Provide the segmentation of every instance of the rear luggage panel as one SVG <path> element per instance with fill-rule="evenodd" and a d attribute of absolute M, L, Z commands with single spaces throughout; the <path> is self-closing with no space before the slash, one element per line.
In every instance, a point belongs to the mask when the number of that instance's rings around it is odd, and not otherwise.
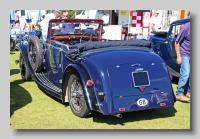
<path fill-rule="evenodd" d="M 167 72 L 164 68 L 163 64 L 161 63 L 155 63 L 151 62 L 153 63 L 141 63 L 129 64 L 117 65 L 109 66 L 107 70 L 108 70 L 108 75 L 110 80 L 110 84 L 112 89 L 112 97 L 125 97 L 139 95 L 147 94 L 151 92 L 153 90 L 161 90 L 167 92 L 171 92 L 171 83 Z M 134 83 L 136 83 L 137 86 L 139 80 L 139 83 L 146 83 L 147 81 L 143 82 L 145 74 L 141 76 L 141 79 L 137 77 L 137 82 L 133 80 L 133 76 L 132 74 L 137 70 L 139 70 L 147 72 L 149 77 L 149 86 L 143 86 L 142 84 L 143 92 L 139 87 L 135 87 Z M 159 71 L 160 72 L 155 72 L 155 71 Z"/>
<path fill-rule="evenodd" d="M 111 94 L 113 101 L 113 111 L 116 113 L 131 111 L 135 111 L 139 110 L 156 108 L 174 106 L 173 95 L 172 96 L 173 91 L 171 85 L 171 83 L 168 72 L 164 63 L 157 63 L 151 62 L 153 63 L 144 63 L 126 64 L 109 66 L 107 69 L 110 82 L 111 89 L 112 89 Z M 144 74 L 137 74 L 139 75 L 137 76 L 133 76 L 132 73 L 137 73 L 137 72 L 134 71 L 139 71 L 138 73 L 142 71 L 146 73 Z M 135 79 L 139 81 L 140 82 L 134 81 L 133 77 L 137 77 Z M 136 84 L 145 84 L 141 86 L 136 86 Z M 145 82 L 142 80 L 146 79 Z"/>

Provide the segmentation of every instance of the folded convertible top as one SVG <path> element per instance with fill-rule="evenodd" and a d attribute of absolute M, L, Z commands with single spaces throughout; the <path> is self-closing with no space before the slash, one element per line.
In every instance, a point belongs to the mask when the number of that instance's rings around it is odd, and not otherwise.
<path fill-rule="evenodd" d="M 127 40 L 121 41 L 121 40 L 119 41 L 108 41 L 100 42 L 102 41 L 87 42 L 82 44 L 78 44 L 78 46 L 77 46 L 80 51 L 80 52 L 89 50 L 94 49 L 96 49 L 108 47 L 126 46 L 135 46 L 144 47 L 151 48 L 151 42 L 146 40 Z"/>

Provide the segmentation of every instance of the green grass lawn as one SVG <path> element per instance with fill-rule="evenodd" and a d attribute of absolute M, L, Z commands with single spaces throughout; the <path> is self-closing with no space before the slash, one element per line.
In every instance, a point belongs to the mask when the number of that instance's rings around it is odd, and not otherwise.
<path fill-rule="evenodd" d="M 87 118 L 81 118 L 74 116 L 70 109 L 69 105 L 63 105 L 60 100 L 55 99 L 48 95 L 42 92 L 37 86 L 34 81 L 26 82 L 22 81 L 19 71 L 19 65 L 15 64 L 14 60 L 19 58 L 19 52 L 10 52 L 10 128 L 13 129 L 190 129 L 190 103 L 186 103 L 176 102 L 174 107 L 165 108 L 152 110 L 147 110 L 139 111 L 128 113 L 123 114 L 123 118 L 119 118 L 112 116 L 106 116 L 96 112 L 92 112 Z M 177 89 L 177 78 L 173 82 L 173 88 L 175 92 Z"/>

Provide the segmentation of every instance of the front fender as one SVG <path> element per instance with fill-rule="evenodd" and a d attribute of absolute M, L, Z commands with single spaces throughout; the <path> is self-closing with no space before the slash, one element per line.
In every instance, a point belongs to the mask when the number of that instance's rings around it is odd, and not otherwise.
<path fill-rule="evenodd" d="M 19 48 L 20 52 L 24 55 L 27 55 L 27 45 L 21 45 L 20 43 Z"/>
<path fill-rule="evenodd" d="M 82 83 L 84 90 L 84 94 L 86 102 L 87 105 L 90 110 L 99 111 L 100 111 L 98 106 L 97 105 L 97 101 L 94 90 L 93 86 L 90 87 L 86 85 L 87 81 L 91 79 L 88 73 L 82 65 L 81 67 L 75 64 L 71 64 L 67 66 L 64 71 L 63 77 L 62 81 L 63 79 L 62 89 L 63 87 L 62 92 L 62 99 L 63 103 L 66 102 L 68 102 L 68 89 L 67 91 L 68 86 L 68 82 L 70 75 L 74 74 L 78 75 Z"/>
<path fill-rule="evenodd" d="M 25 44 L 21 44 L 23 45 L 19 45 L 19 50 L 20 52 L 23 56 L 25 62 L 30 73 L 32 77 L 33 78 L 34 78 L 33 75 L 34 73 L 28 60 L 28 56 L 27 47 L 29 45 Z"/>

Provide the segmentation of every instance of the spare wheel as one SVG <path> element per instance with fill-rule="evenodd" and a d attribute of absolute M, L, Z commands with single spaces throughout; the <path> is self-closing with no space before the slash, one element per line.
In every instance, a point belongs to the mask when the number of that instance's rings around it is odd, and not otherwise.
<path fill-rule="evenodd" d="M 30 64 L 34 72 L 37 72 L 41 71 L 42 67 L 43 56 L 42 45 L 42 44 L 37 36 L 29 36 L 28 45 L 27 47 L 28 57 Z"/>

